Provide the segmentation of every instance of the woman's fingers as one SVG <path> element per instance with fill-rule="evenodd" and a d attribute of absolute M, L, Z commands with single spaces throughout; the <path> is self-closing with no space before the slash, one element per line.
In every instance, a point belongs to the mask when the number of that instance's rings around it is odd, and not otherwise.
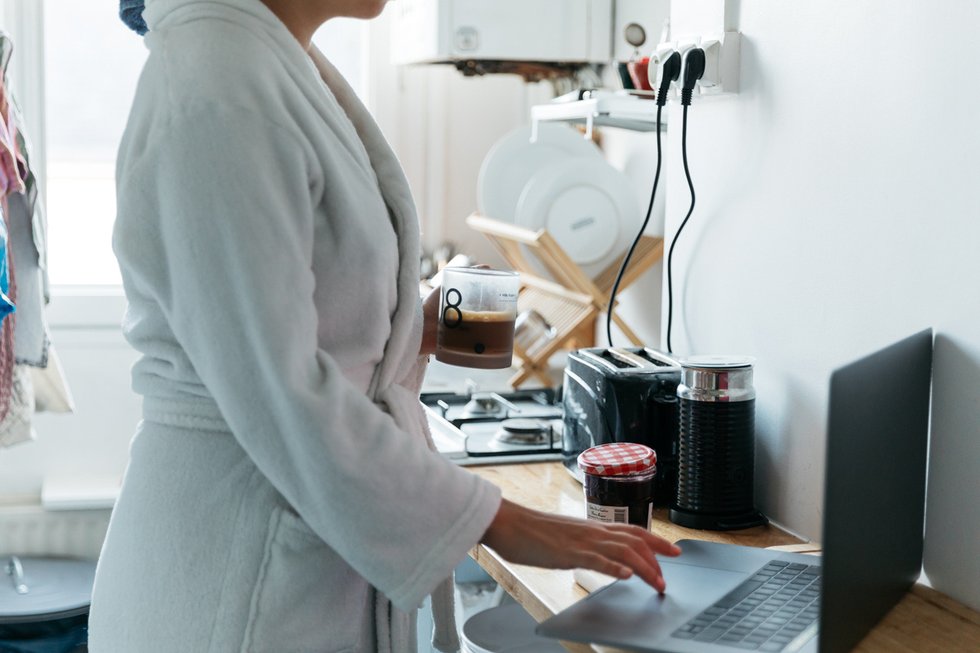
<path fill-rule="evenodd" d="M 497 516 L 484 536 L 483 542 L 512 562 L 548 568 L 585 568 L 619 578 L 628 578 L 634 573 L 657 590 L 663 593 L 665 585 L 657 554 L 672 556 L 680 553 L 679 548 L 640 527 L 620 524 L 608 524 L 547 514 L 525 508 L 504 500 Z"/>
<path fill-rule="evenodd" d="M 672 557 L 680 555 L 681 549 L 674 544 L 665 539 L 655 535 L 644 529 L 639 529 L 639 533 L 642 538 L 650 549 L 656 553 Z"/>
<path fill-rule="evenodd" d="M 637 552 L 633 552 L 639 559 L 639 563 L 633 567 L 637 574 L 646 582 L 656 589 L 661 593 L 665 592 L 666 585 L 659 562 L 652 556 L 642 556 Z"/>
<path fill-rule="evenodd" d="M 635 546 L 634 542 L 616 542 L 610 546 L 610 557 L 628 567 L 642 579 L 660 592 L 664 592 L 665 584 L 660 566 L 653 555 L 644 551 L 642 547 Z M 641 538 L 630 537 L 636 542 L 642 542 Z"/>
<path fill-rule="evenodd" d="M 598 552 L 588 551 L 577 551 L 562 567 L 576 567 L 588 569 L 621 579 L 628 578 L 635 574 L 659 592 L 663 592 L 666 587 L 659 564 L 651 555 L 644 555 L 643 551 L 634 547 L 629 543 L 608 541 L 600 545 Z"/>
<path fill-rule="evenodd" d="M 588 553 L 583 556 L 581 560 L 581 564 L 570 564 L 569 567 L 581 568 L 599 572 L 611 576 L 622 579 L 628 578 L 632 576 L 633 572 L 632 568 L 605 556 L 595 553 Z"/>

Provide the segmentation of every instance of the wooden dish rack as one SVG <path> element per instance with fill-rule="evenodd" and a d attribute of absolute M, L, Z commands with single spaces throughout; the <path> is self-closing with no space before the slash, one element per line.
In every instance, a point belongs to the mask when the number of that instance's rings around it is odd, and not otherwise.
<path fill-rule="evenodd" d="M 518 301 L 518 311 L 535 310 L 554 328 L 554 336 L 534 342 L 527 351 L 515 343 L 515 354 L 521 361 L 520 367 L 509 383 L 515 388 L 535 377 L 547 386 L 554 385 L 548 367 L 549 358 L 558 351 L 594 346 L 597 317 L 608 310 L 608 298 L 622 261 L 613 262 L 594 279 L 589 278 L 545 229 L 532 230 L 476 214 L 467 217 L 467 224 L 487 237 L 511 267 L 521 275 L 521 289 Z M 638 244 L 629 267 L 620 283 L 620 293 L 663 257 L 663 238 L 644 235 Z M 642 341 L 622 318 L 614 311 L 613 320 L 634 345 L 642 345 Z M 552 279 L 541 276 L 540 269 L 545 269 Z M 530 256 L 539 264 L 531 263 Z"/>

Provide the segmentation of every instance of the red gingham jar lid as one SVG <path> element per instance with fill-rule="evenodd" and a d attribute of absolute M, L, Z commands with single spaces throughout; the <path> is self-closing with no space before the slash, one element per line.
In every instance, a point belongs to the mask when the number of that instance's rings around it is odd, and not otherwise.
<path fill-rule="evenodd" d="M 582 452 L 577 459 L 579 468 L 587 474 L 601 476 L 625 476 L 647 472 L 656 466 L 656 454 L 654 450 L 642 444 L 621 442 L 598 445 Z"/>

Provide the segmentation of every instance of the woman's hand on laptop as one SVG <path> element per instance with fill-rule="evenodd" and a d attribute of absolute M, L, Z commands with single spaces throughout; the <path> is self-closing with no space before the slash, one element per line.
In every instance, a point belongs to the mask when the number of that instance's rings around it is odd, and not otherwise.
<path fill-rule="evenodd" d="M 611 524 L 573 518 L 532 510 L 503 499 L 496 516 L 481 541 L 511 563 L 558 569 L 582 568 L 592 570 L 622 579 L 631 577 L 634 573 L 662 594 L 666 587 L 656 555 L 679 556 L 680 549 L 664 539 L 636 526 L 624 524 Z"/>

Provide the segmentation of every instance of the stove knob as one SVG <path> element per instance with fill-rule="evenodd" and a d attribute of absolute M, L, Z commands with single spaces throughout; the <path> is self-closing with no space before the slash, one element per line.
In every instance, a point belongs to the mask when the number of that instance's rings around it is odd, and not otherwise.
<path fill-rule="evenodd" d="M 441 411 L 441 416 L 445 419 L 447 415 L 449 408 L 449 404 L 443 400 L 438 400 L 437 405 Z"/>

